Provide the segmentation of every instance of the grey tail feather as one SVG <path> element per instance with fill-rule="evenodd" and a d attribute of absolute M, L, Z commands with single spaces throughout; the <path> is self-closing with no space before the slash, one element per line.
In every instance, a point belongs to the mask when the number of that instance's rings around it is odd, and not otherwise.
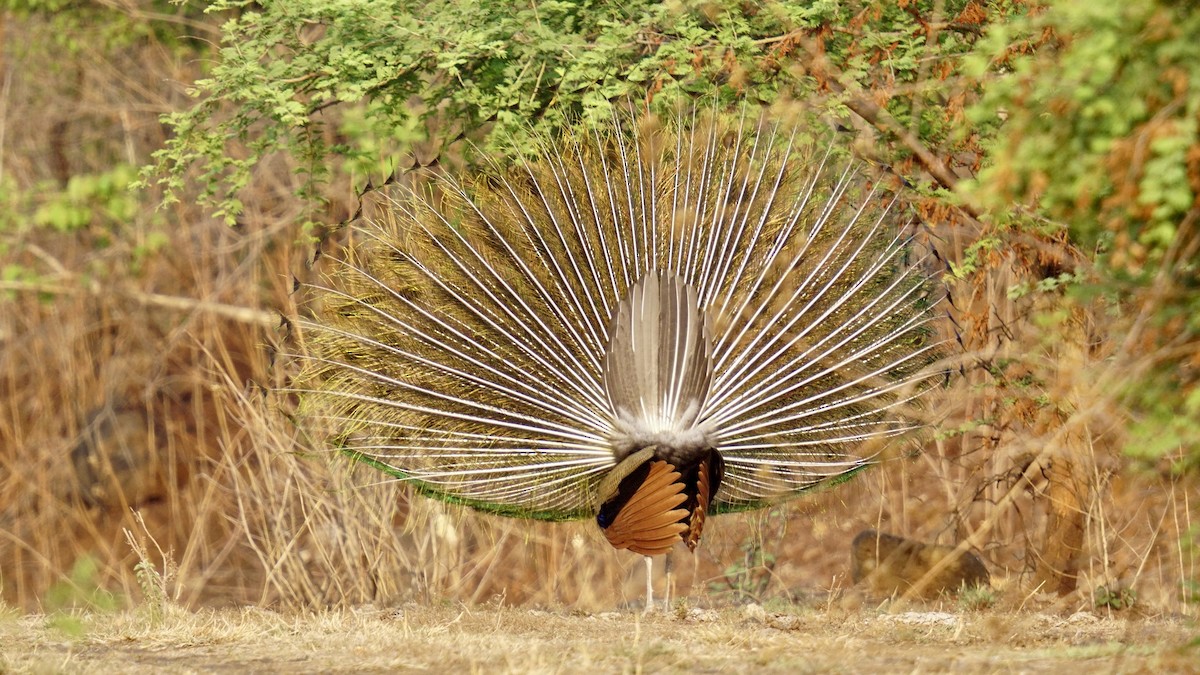
<path fill-rule="evenodd" d="M 603 366 L 603 380 L 611 407 L 615 414 L 614 452 L 618 461 L 644 447 L 657 446 L 685 453 L 712 447 L 716 439 L 698 420 L 708 397 L 713 373 L 711 327 L 704 311 L 699 307 L 697 290 L 678 276 L 667 272 L 649 272 L 633 286 L 615 313 L 609 333 L 610 340 Z"/>

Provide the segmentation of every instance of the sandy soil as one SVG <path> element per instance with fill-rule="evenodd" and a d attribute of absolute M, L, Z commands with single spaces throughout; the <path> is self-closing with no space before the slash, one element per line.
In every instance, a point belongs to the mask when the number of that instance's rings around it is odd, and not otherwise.
<path fill-rule="evenodd" d="M 986 612 L 967 613 L 810 610 L 771 612 L 756 606 L 711 610 L 694 609 L 647 616 L 636 613 L 577 614 L 524 609 L 409 606 L 392 610 L 367 610 L 289 616 L 256 609 L 189 612 L 174 610 L 155 620 L 140 612 L 87 617 L 74 626 L 42 615 L 0 619 L 0 672 L 76 672 L 101 673 L 216 672 L 588 672 L 987 673 L 1049 673 L 1084 668 L 1093 673 L 1200 672 L 1200 627 L 1184 619 L 1102 617 L 1087 612 L 1064 616 Z"/>

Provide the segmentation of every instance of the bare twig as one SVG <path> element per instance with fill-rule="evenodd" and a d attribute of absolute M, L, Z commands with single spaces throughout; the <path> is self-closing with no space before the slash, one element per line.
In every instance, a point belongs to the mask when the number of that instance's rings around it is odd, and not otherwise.
<path fill-rule="evenodd" d="M 208 300 L 145 292 L 133 289 L 114 289 L 94 284 L 86 287 L 69 283 L 14 281 L 0 281 L 0 291 L 44 293 L 54 295 L 66 295 L 85 294 L 95 296 L 114 294 L 127 298 L 145 306 L 156 307 L 173 311 L 207 313 L 237 322 L 272 328 L 280 324 L 280 316 L 276 313 L 258 309 L 215 302 Z"/>
<path fill-rule="evenodd" d="M 876 104 L 863 93 L 848 93 L 847 87 L 842 84 L 837 70 L 811 40 L 801 40 L 800 44 L 810 57 L 809 69 L 822 76 L 822 80 L 834 95 L 845 97 L 846 106 L 870 125 L 881 131 L 892 135 L 905 147 L 911 151 L 918 161 L 940 185 L 948 190 L 955 190 L 958 179 L 941 158 L 928 148 L 920 139 L 901 124 L 885 109 Z M 973 205 L 965 204 L 957 207 L 974 222 L 979 217 L 979 210 Z"/>

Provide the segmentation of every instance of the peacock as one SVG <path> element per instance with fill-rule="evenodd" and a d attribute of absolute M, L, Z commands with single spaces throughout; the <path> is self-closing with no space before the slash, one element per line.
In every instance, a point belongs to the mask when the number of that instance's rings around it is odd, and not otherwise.
<path fill-rule="evenodd" d="M 307 345 L 301 391 L 305 411 L 334 428 L 332 444 L 348 455 L 407 483 L 424 495 L 505 516 L 555 521 L 592 518 L 612 546 L 650 557 L 682 544 L 694 552 L 710 515 L 762 508 L 803 492 L 847 479 L 873 462 L 886 441 L 925 425 L 915 401 L 943 377 L 937 264 L 915 239 L 919 224 L 888 185 L 894 182 L 809 126 L 758 115 L 693 110 L 671 117 L 620 115 L 585 132 L 536 139 L 471 174 L 431 173 L 424 185 L 393 190 L 378 216 L 353 222 L 346 245 L 314 287 L 318 309 L 303 324 Z"/>

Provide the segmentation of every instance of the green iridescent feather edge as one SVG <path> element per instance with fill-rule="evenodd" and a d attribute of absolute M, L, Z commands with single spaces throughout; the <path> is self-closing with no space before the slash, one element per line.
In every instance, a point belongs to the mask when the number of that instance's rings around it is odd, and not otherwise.
<path fill-rule="evenodd" d="M 456 506 L 467 507 L 480 512 L 504 517 L 552 522 L 567 522 L 595 518 L 595 509 L 580 509 L 565 511 L 536 510 L 469 498 L 448 492 L 431 484 L 412 477 L 403 471 L 359 451 L 342 448 L 340 452 L 351 459 L 399 480 L 422 496 Z M 870 464 L 864 465 L 806 489 L 773 499 L 765 499 L 752 503 L 732 504 L 719 501 L 713 504 L 709 512 L 714 515 L 730 514 L 770 508 L 805 494 L 815 494 L 847 482 L 868 468 Z"/>
<path fill-rule="evenodd" d="M 595 515 L 590 510 L 558 511 L 536 510 L 499 503 L 469 498 L 449 492 L 432 484 L 412 477 L 403 471 L 371 456 L 355 450 L 342 448 L 340 452 L 355 461 L 363 464 L 401 481 L 422 496 L 454 505 L 467 507 L 485 513 L 506 517 L 554 522 L 578 521 Z"/>

